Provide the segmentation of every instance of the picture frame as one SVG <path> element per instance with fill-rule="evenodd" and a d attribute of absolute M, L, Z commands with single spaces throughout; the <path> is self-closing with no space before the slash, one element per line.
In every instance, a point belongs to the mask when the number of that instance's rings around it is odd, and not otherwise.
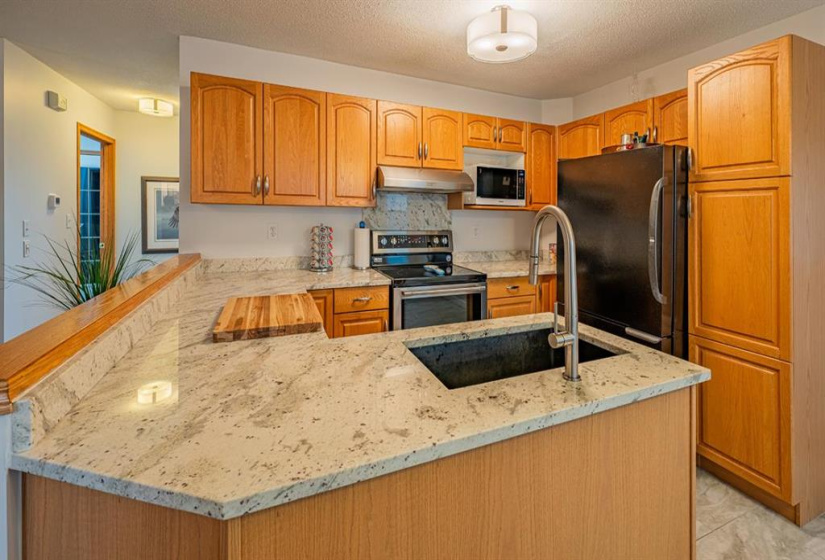
<path fill-rule="evenodd" d="M 165 177 L 143 176 L 141 180 L 141 221 L 142 253 L 147 254 L 177 253 L 179 249 L 179 177 Z"/>

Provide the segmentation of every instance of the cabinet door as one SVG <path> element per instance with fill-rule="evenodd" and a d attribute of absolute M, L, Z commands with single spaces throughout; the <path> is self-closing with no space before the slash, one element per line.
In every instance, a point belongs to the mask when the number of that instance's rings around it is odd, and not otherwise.
<path fill-rule="evenodd" d="M 604 134 L 603 147 L 620 145 L 622 135 L 637 132 L 640 136 L 653 130 L 653 99 L 648 99 L 631 104 L 608 111 L 604 114 Z"/>
<path fill-rule="evenodd" d="M 274 205 L 302 205 L 313 206 L 324 205 L 326 196 L 325 182 L 326 178 L 326 93 L 267 84 L 264 87 L 264 203 Z"/>
<path fill-rule="evenodd" d="M 527 139 L 526 137 L 527 123 L 519 121 L 498 118 L 497 121 L 498 130 L 497 134 L 498 138 L 496 148 L 500 150 L 525 153 L 527 150 Z"/>
<path fill-rule="evenodd" d="M 764 490 L 787 501 L 791 500 L 790 387 L 791 365 L 787 363 L 690 335 L 690 360 L 712 370 L 712 379 L 698 386 L 697 450 L 699 454 Z"/>
<path fill-rule="evenodd" d="M 493 117 L 465 113 L 463 116 L 463 146 L 470 147 L 492 149 L 496 149 L 497 127 L 497 119 Z"/>
<path fill-rule="evenodd" d="M 334 335 L 336 338 L 384 332 L 388 330 L 388 310 L 380 310 L 378 311 L 366 311 L 338 314 L 334 315 Z"/>
<path fill-rule="evenodd" d="M 552 312 L 556 300 L 557 288 L 556 275 L 546 275 L 540 277 L 538 296 L 538 307 L 537 312 L 541 313 L 546 312 Z"/>
<path fill-rule="evenodd" d="M 377 131 L 376 100 L 327 93 L 327 153 L 326 204 L 330 206 L 371 207 L 375 206 L 374 190 L 376 169 Z"/>
<path fill-rule="evenodd" d="M 488 318 L 492 319 L 524 315 L 536 313 L 536 298 L 534 294 L 529 296 L 521 296 L 492 299 L 488 300 Z"/>
<path fill-rule="evenodd" d="M 381 100 L 377 101 L 378 113 L 377 131 L 378 135 L 378 147 L 377 160 L 379 165 L 384 165 L 410 167 L 420 167 L 423 155 L 423 148 L 421 134 L 421 128 L 422 111 L 420 106 L 404 105 Z"/>
<path fill-rule="evenodd" d="M 555 126 L 531 124 L 528 127 L 528 150 L 526 158 L 526 181 L 529 204 L 537 209 L 549 204 L 555 204 L 557 199 L 557 168 Z"/>
<path fill-rule="evenodd" d="M 688 77 L 688 104 L 689 144 L 693 151 L 693 180 L 702 181 L 790 175 L 790 104 L 791 100 L 790 65 L 791 37 L 775 40 L 690 70 Z"/>
<path fill-rule="evenodd" d="M 422 112 L 423 118 L 423 167 L 436 169 L 463 170 L 463 147 L 462 114 L 458 112 L 435 109 L 425 107 Z"/>
<path fill-rule="evenodd" d="M 700 183 L 691 183 L 689 187 L 692 198 L 693 216 L 689 221 L 689 333 L 765 355 L 791 361 L 790 314 L 790 239 L 789 178 L 773 178 Z"/>
<path fill-rule="evenodd" d="M 688 134 L 687 125 L 687 88 L 656 97 L 654 101 L 654 141 L 662 144 L 671 145 L 676 144 L 686 146 Z"/>
<path fill-rule="evenodd" d="M 603 143 L 604 115 L 600 114 L 582 119 L 558 126 L 558 159 L 573 159 L 600 154 Z"/>
<path fill-rule="evenodd" d="M 191 180 L 190 201 L 198 203 L 241 204 L 262 204 L 262 197 L 258 185 L 263 172 L 262 157 L 263 151 L 262 83 L 201 74 L 191 73 Z"/>
<path fill-rule="evenodd" d="M 324 329 L 328 337 L 332 338 L 334 334 L 333 329 L 333 290 L 329 289 L 324 290 L 315 290 L 309 292 L 313 299 L 323 319 L 323 323 Z"/>

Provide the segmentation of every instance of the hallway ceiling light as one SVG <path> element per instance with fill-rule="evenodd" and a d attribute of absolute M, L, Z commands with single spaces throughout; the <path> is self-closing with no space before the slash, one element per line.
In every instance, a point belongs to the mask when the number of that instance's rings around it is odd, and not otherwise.
<path fill-rule="evenodd" d="M 154 116 L 167 117 L 173 116 L 173 105 L 170 103 L 159 99 L 151 98 L 143 98 L 139 100 L 139 112 L 145 114 Z"/>
<path fill-rule="evenodd" d="M 508 6 L 502 5 L 494 8 L 488 13 L 474 19 L 467 27 L 467 52 L 474 60 L 490 63 L 506 63 L 521 60 L 533 54 L 537 48 L 537 21 L 532 15 L 524 11 L 514 10 Z"/>

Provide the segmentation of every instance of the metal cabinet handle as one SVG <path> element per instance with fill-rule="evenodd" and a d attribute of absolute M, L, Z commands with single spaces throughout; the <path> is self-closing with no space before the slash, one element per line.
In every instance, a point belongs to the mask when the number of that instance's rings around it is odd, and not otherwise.
<path fill-rule="evenodd" d="M 686 204 L 687 202 L 687 215 L 688 219 L 693 219 L 694 215 L 693 196 L 689 195 L 688 194 Z"/>
<path fill-rule="evenodd" d="M 428 143 L 424 143 L 424 159 L 428 159 Z"/>
<path fill-rule="evenodd" d="M 511 291 L 515 291 L 519 289 L 519 286 L 517 285 L 511 285 L 506 287 L 506 290 Z"/>
<path fill-rule="evenodd" d="M 255 187 L 254 186 L 253 196 L 259 196 L 261 193 L 261 177 L 259 174 L 256 178 Z"/>
<path fill-rule="evenodd" d="M 418 144 L 418 159 L 421 159 L 422 157 L 422 144 L 420 141 Z"/>
<path fill-rule="evenodd" d="M 666 301 L 659 285 L 659 275 L 660 263 L 658 247 L 658 241 L 660 217 L 660 202 L 664 184 L 664 178 L 660 178 L 656 183 L 653 189 L 651 196 L 649 211 L 648 248 L 648 264 L 649 280 L 653 297 L 658 303 L 662 304 Z"/>
<path fill-rule="evenodd" d="M 372 296 L 362 296 L 360 297 L 355 298 L 351 301 L 356 302 L 368 302 L 372 300 Z"/>
<path fill-rule="evenodd" d="M 270 180 L 268 175 L 266 175 L 264 181 L 264 192 L 265 196 L 268 196 L 270 192 Z"/>
<path fill-rule="evenodd" d="M 692 171 L 694 167 L 694 153 L 692 148 L 688 147 L 687 152 L 687 165 L 688 171 Z"/>
<path fill-rule="evenodd" d="M 658 136 L 658 126 L 654 126 L 652 131 L 651 142 L 655 144 L 656 142 L 657 144 Z"/>

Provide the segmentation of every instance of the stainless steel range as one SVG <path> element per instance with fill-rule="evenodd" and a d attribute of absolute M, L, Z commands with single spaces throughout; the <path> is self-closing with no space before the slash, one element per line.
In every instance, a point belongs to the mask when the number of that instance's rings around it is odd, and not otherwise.
<path fill-rule="evenodd" d="M 371 245 L 371 266 L 391 279 L 391 329 L 396 330 L 484 319 L 487 315 L 487 287 L 485 274 L 452 264 L 453 243 L 451 231 L 385 231 L 377 230 L 372 232 Z"/>

